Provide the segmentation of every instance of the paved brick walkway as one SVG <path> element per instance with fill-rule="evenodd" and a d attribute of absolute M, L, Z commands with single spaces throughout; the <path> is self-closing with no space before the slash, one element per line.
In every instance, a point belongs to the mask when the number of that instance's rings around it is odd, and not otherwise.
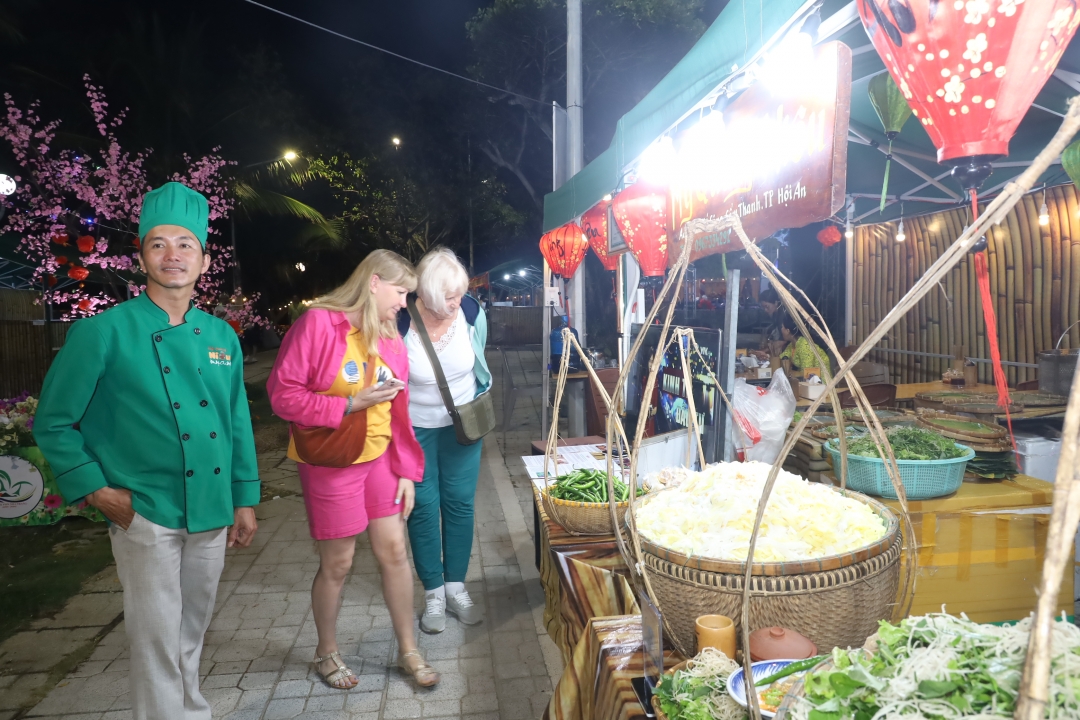
<path fill-rule="evenodd" d="M 397 651 L 388 614 L 381 597 L 378 569 L 365 535 L 361 536 L 353 570 L 346 583 L 338 637 L 346 662 L 360 675 L 360 685 L 348 693 L 326 687 L 310 668 L 317 638 L 310 610 L 310 585 L 318 565 L 294 468 L 281 451 L 260 455 L 260 472 L 269 487 L 280 488 L 281 497 L 258 506 L 259 532 L 251 549 L 229 551 L 202 660 L 203 693 L 212 704 L 214 717 L 232 720 L 295 718 L 364 720 L 410 718 L 463 718 L 517 720 L 541 717 L 561 668 L 557 651 L 540 626 L 543 598 L 533 561 L 532 517 L 523 513 L 530 496 L 527 479 L 510 477 L 495 434 L 486 439 L 476 504 L 476 539 L 466 587 L 486 612 L 484 623 L 468 629 L 450 618 L 445 632 L 435 637 L 419 633 L 421 650 L 444 677 L 436 689 L 418 690 L 392 667 Z M 131 717 L 127 678 L 129 665 L 119 584 L 112 566 L 88 583 L 61 613 L 0 644 L 0 719 L 59 718 L 66 720 L 119 720 Z M 511 457 L 527 450 L 529 437 L 538 434 L 537 404 L 530 401 L 518 405 L 507 441 Z M 422 589 L 417 582 L 416 609 L 422 606 Z"/>

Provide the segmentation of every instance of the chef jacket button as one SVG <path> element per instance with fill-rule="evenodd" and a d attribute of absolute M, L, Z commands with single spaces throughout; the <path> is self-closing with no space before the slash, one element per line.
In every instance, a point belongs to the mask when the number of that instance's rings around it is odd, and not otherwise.
<path fill-rule="evenodd" d="M 194 473 L 193 470 L 189 470 L 186 472 L 186 476 L 188 477 L 192 477 Z"/>
<path fill-rule="evenodd" d="M 180 409 L 181 406 L 179 402 L 174 402 L 173 405 L 174 409 Z"/>
<path fill-rule="evenodd" d="M 216 439 L 217 435 L 216 432 L 211 432 L 210 434 L 210 438 L 212 439 Z"/>
<path fill-rule="evenodd" d="M 190 439 L 190 435 L 187 433 L 185 433 L 181 435 L 182 439 L 182 440 L 187 441 Z"/>
<path fill-rule="evenodd" d="M 220 467 L 216 467 L 214 470 L 214 474 L 220 474 Z"/>
<path fill-rule="evenodd" d="M 167 374 L 171 372 L 170 368 L 167 366 L 166 365 L 163 369 L 163 372 Z"/>
<path fill-rule="evenodd" d="M 154 339 L 155 339 L 155 341 L 160 343 L 162 340 L 162 336 L 160 335 L 156 335 Z"/>
<path fill-rule="evenodd" d="M 195 327 L 194 332 L 197 335 L 201 334 L 201 329 Z"/>
<path fill-rule="evenodd" d="M 203 400 L 199 402 L 201 407 L 206 407 L 208 406 L 208 402 L 206 400 Z"/>

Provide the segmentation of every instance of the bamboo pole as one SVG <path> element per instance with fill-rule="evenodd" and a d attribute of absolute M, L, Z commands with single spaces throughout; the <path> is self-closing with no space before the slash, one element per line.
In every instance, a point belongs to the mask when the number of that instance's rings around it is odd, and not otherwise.
<path fill-rule="evenodd" d="M 1051 228 L 1055 220 L 1055 212 L 1049 211 L 1049 224 L 1045 226 L 1039 225 L 1041 244 L 1041 253 L 1039 261 L 1039 286 L 1042 292 L 1042 312 L 1038 317 L 1042 320 L 1044 344 L 1036 347 L 1036 359 L 1039 352 L 1047 349 L 1052 346 L 1057 337 L 1053 335 L 1051 318 L 1053 305 L 1051 296 L 1052 288 L 1052 271 L 1053 244 Z M 1049 198 L 1053 203 L 1053 197 Z"/>
<path fill-rule="evenodd" d="M 1017 360 L 1017 277 L 1017 259 L 1016 255 L 1018 247 L 1013 238 L 1017 231 L 1012 227 L 1016 224 L 1014 218 L 1013 221 L 1003 223 L 1004 239 L 1006 254 L 1006 276 L 1007 310 L 1005 315 L 1007 322 L 1007 342 L 1002 349 L 1002 358 L 1013 361 Z M 1015 385 L 1016 379 L 1015 368 L 1008 365 L 1005 369 L 1010 385 Z"/>
<path fill-rule="evenodd" d="M 1069 332 L 1068 345 L 1062 345 L 1074 349 L 1080 347 L 1080 326 L 1074 326 L 1080 319 L 1080 196 L 1074 189 L 1070 188 L 1068 207 L 1068 217 L 1070 225 L 1070 241 L 1067 245 L 1069 252 L 1067 257 L 1063 254 L 1063 266 L 1068 268 L 1070 279 L 1067 309 L 1069 310 L 1068 326 L 1073 326 Z"/>
<path fill-rule="evenodd" d="M 1064 225 L 1062 221 L 1065 207 L 1065 194 L 1062 188 L 1056 187 L 1051 190 L 1052 203 L 1050 207 L 1050 226 L 1051 244 L 1050 268 L 1051 278 L 1049 288 L 1051 336 L 1055 341 L 1062 333 L 1065 327 L 1062 322 L 1062 284 L 1061 249 Z"/>
<path fill-rule="evenodd" d="M 1070 319 L 1074 307 L 1070 302 L 1072 283 L 1077 281 L 1072 278 L 1071 269 L 1071 239 L 1076 236 L 1074 223 L 1077 217 L 1077 194 L 1075 188 L 1070 186 L 1063 188 L 1064 205 L 1063 214 L 1059 216 L 1061 223 L 1062 240 L 1060 250 L 1061 292 L 1059 296 L 1061 309 L 1062 333 L 1071 325 Z M 1071 342 L 1071 330 L 1070 335 L 1061 343 L 1065 347 L 1074 347 Z"/>

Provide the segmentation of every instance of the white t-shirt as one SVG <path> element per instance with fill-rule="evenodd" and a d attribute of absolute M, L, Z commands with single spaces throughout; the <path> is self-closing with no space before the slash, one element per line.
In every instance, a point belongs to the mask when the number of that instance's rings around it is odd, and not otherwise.
<path fill-rule="evenodd" d="M 416 326 L 412 324 L 405 338 L 409 359 L 409 384 L 410 398 L 409 409 L 412 424 L 416 427 L 435 428 L 450 426 L 452 421 L 443 401 L 432 366 L 418 333 Z M 471 342 L 470 329 L 463 313 L 461 309 L 445 335 L 433 344 L 455 404 L 462 405 L 474 399 L 476 394 L 475 357 Z"/>

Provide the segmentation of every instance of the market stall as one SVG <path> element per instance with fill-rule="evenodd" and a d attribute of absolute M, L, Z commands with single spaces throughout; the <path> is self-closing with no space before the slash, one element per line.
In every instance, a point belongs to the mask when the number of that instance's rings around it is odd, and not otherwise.
<path fill-rule="evenodd" d="M 981 238 L 1006 219 L 1080 129 L 1080 106 L 1072 107 L 1063 125 L 1022 174 L 983 207 L 975 194 L 996 168 L 973 147 L 1001 153 L 1080 23 L 1080 12 L 1029 3 L 992 11 L 934 4 L 915 17 L 905 3 L 891 3 L 885 11 L 874 1 L 849 5 L 817 24 L 810 2 L 781 24 L 765 58 L 748 52 L 729 77 L 705 91 L 657 137 L 636 147 L 642 156 L 617 163 L 608 193 L 608 251 L 644 274 L 666 278 L 642 325 L 661 327 L 655 344 L 641 358 L 648 370 L 639 392 L 646 408 L 654 390 L 686 385 L 684 444 L 663 448 L 660 465 L 645 444 L 649 413 L 642 410 L 625 432 L 618 412 L 609 413 L 603 467 L 573 468 L 562 459 L 555 427 L 549 434 L 538 501 L 550 522 L 572 535 L 612 538 L 627 571 L 627 589 L 608 571 L 591 566 L 583 572 L 548 548 L 560 572 L 558 601 L 582 608 L 575 584 L 634 590 L 642 613 L 640 650 L 628 653 L 655 694 L 641 703 L 671 717 L 754 717 L 778 709 L 803 719 L 812 705 L 823 718 L 842 706 L 850 718 L 889 696 L 867 697 L 858 688 L 895 691 L 897 703 L 947 702 L 962 715 L 987 708 L 987 695 L 943 662 L 922 682 L 890 684 L 897 673 L 914 673 L 903 656 L 914 646 L 957 648 L 957 638 L 979 638 L 954 651 L 958 662 L 970 662 L 993 639 L 1008 638 L 1006 696 L 1025 718 L 1035 718 L 1045 702 L 1080 711 L 1048 677 L 1051 656 L 1061 658 L 1061 648 L 1047 645 L 1050 634 L 1076 633 L 1051 617 L 1072 604 L 1064 561 L 1076 529 L 1080 491 L 1070 476 L 1080 422 L 1080 390 L 1069 400 L 1055 496 L 1049 483 L 1013 473 L 995 406 L 1010 420 L 1011 410 Z M 823 42 L 847 34 L 851 18 L 860 18 L 873 43 L 866 62 L 889 71 L 899 96 L 912 106 L 942 160 L 954 160 L 964 199 L 973 202 L 967 225 L 925 261 L 906 287 L 892 276 L 872 275 L 866 286 L 887 291 L 858 346 L 844 353 L 814 307 L 754 244 L 777 229 L 818 221 L 854 204 L 844 196 L 852 53 L 844 44 Z M 813 391 L 799 417 L 788 373 L 775 373 L 765 391 L 750 391 L 745 406 L 734 378 L 735 344 L 730 319 L 721 341 L 719 372 L 708 362 L 692 329 L 673 326 L 674 299 L 693 258 L 732 249 L 745 251 L 792 317 L 792 336 L 817 338 L 837 364 L 831 369 L 791 356 Z M 980 308 L 969 322 L 981 326 L 993 384 L 961 406 L 922 409 L 894 427 L 877 403 L 851 370 L 958 269 L 972 272 L 964 302 Z M 951 46 L 992 12 L 1001 12 L 994 55 L 1002 63 L 955 81 L 999 91 L 1013 102 L 994 113 L 997 98 L 988 94 L 959 111 L 962 87 L 937 94 L 947 113 L 912 95 L 908 85 L 922 89 L 942 59 L 990 52 Z M 749 460 L 764 446 L 763 462 L 706 462 L 703 439 L 705 395 L 689 391 L 694 356 L 716 390 L 721 417 L 738 429 L 731 436 Z M 574 706 L 584 677 L 605 697 L 618 685 L 595 648 L 597 620 L 578 616 L 572 667 L 556 692 Z M 649 333 L 630 338 L 609 407 L 620 409 L 632 390 L 627 379 Z M 810 680 L 764 678 L 761 692 L 745 687 L 740 675 L 757 680 L 784 668 L 813 673 Z M 782 469 L 798 447 L 818 475 L 816 483 Z M 938 600 L 966 605 L 977 618 L 922 615 Z M 667 666 L 662 639 L 689 661 L 661 678 L 648 670 Z M 923 41 L 905 72 L 896 60 L 904 34 Z M 1039 612 L 1012 630 L 992 630 L 980 620 L 1018 620 L 1035 606 Z M 596 175 L 585 172 L 568 199 L 577 208 Z M 834 434 L 817 437 L 825 402 L 834 409 Z M 666 380 L 664 359 L 674 346 L 682 370 Z M 951 37 L 926 32 L 926 23 L 957 24 Z M 1037 75 L 1020 84 L 1012 80 L 1026 60 Z M 567 212 L 562 191 L 550 203 L 553 218 Z M 567 379 L 566 353 L 556 387 L 556 409 Z M 852 435 L 845 412 L 850 406 L 863 423 Z M 1021 54 L 1000 59 L 1014 40 Z M 883 210 L 891 201 L 884 187 L 878 197 Z M 832 652 L 866 645 L 865 654 Z M 654 609 L 664 632 L 652 631 Z M 591 609 L 619 604 L 589 600 Z M 743 4 L 731 16 L 747 20 Z"/>

